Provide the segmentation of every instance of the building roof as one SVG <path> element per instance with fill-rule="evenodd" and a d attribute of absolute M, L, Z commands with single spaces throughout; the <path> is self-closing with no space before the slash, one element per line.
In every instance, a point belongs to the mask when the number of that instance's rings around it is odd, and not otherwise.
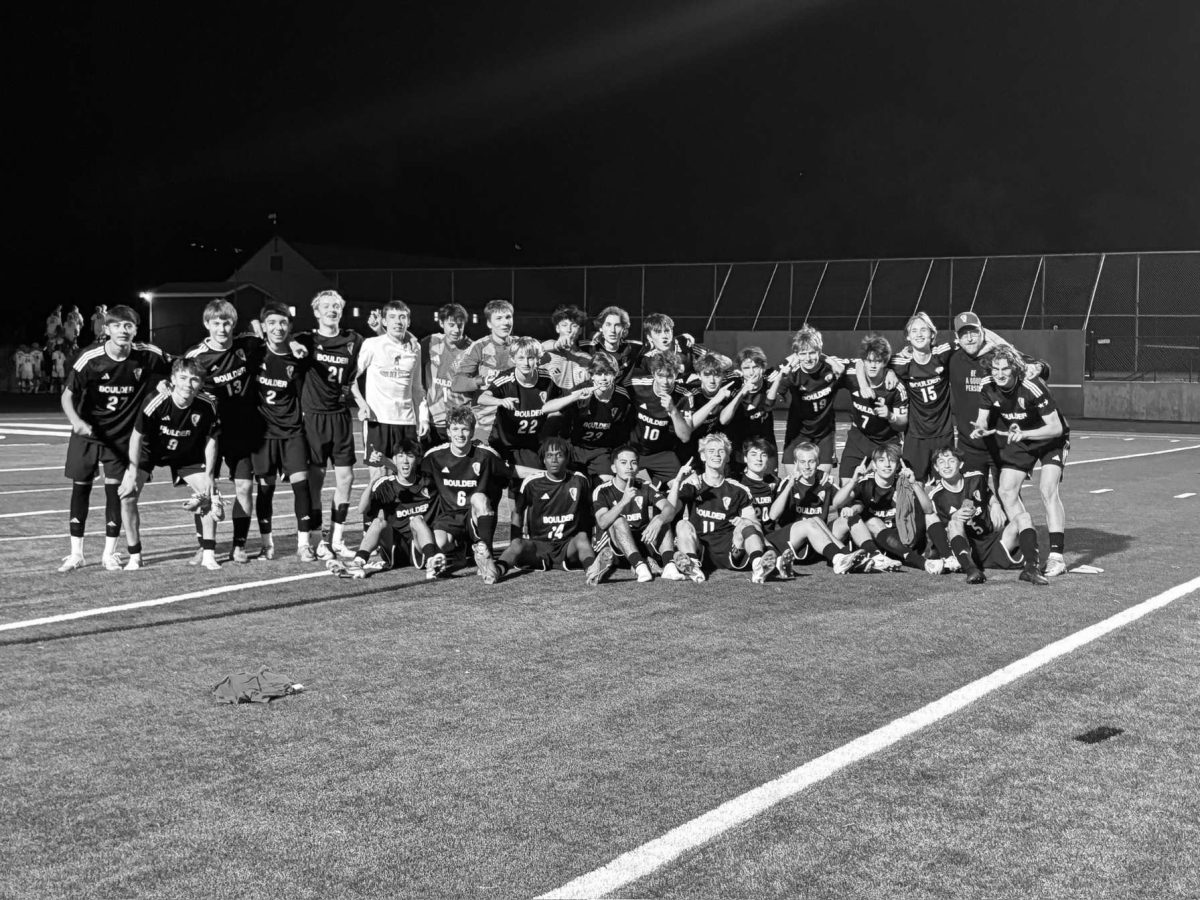
<path fill-rule="evenodd" d="M 243 289 L 254 289 L 265 295 L 270 296 L 269 292 L 250 282 L 240 282 L 226 281 L 224 282 L 169 282 L 154 288 L 150 292 L 155 298 L 166 297 L 194 297 L 225 298 Z"/>
<path fill-rule="evenodd" d="M 290 242 L 291 246 L 313 266 L 323 271 L 357 269 L 465 268 L 472 267 L 492 267 L 482 262 L 432 256 L 416 255 L 393 251 L 299 242 Z"/>

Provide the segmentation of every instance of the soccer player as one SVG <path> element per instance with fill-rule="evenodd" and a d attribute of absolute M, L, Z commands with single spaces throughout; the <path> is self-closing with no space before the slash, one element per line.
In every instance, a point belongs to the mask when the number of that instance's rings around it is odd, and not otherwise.
<path fill-rule="evenodd" d="M 335 486 L 331 507 L 329 541 L 323 533 L 315 553 L 310 545 L 298 546 L 298 554 L 303 561 L 326 560 L 350 553 L 343 539 L 354 479 L 353 468 L 356 461 L 353 419 L 345 401 L 345 392 L 358 371 L 358 356 L 364 340 L 357 332 L 339 328 L 346 301 L 336 291 L 326 290 L 315 295 L 311 305 L 317 322 L 317 331 L 297 335 L 295 340 L 307 350 L 309 362 L 301 389 L 301 404 L 309 453 L 310 524 L 312 533 L 320 531 L 322 523 L 322 491 L 328 462 L 334 466 Z"/>
<path fill-rule="evenodd" d="M 543 356 L 542 365 L 546 368 L 555 384 L 565 393 L 581 385 L 588 377 L 588 365 L 591 354 L 581 346 L 580 341 L 588 315 L 576 305 L 559 305 L 550 318 L 557 337 L 542 342 Z"/>
<path fill-rule="evenodd" d="M 778 487 L 765 521 L 772 524 L 766 534 L 766 540 L 781 556 L 790 551 L 793 564 L 810 564 L 824 559 L 831 565 L 835 574 L 840 575 L 855 571 L 864 571 L 869 555 L 864 549 L 848 550 L 834 535 L 828 524 L 828 520 L 835 489 L 829 479 L 823 477 L 819 468 L 820 448 L 809 442 L 800 442 L 794 449 L 791 471 Z"/>
<path fill-rule="evenodd" d="M 758 528 L 753 502 L 747 489 L 739 482 L 726 478 L 725 472 L 731 449 L 728 437 L 715 431 L 702 440 L 700 449 L 706 465 L 703 473 L 693 473 L 690 464 L 685 464 L 671 482 L 668 502 L 673 509 L 686 510 L 687 515 L 676 524 L 676 552 L 672 561 L 674 565 L 664 569 L 663 579 L 705 582 L 707 574 L 717 569 L 739 570 L 752 569 L 751 582 L 762 584 L 775 570 L 776 552 L 765 545 Z M 737 532 L 743 550 L 737 551 L 735 537 Z"/>
<path fill-rule="evenodd" d="M 718 428 L 727 434 L 735 448 L 731 472 L 740 472 L 746 462 L 741 448 L 750 439 L 761 439 L 765 444 L 772 460 L 778 457 L 778 447 L 776 443 L 773 410 L 778 394 L 782 377 L 777 371 L 768 382 L 766 357 L 761 348 L 752 346 L 740 349 L 735 360 L 741 379 L 741 385 L 720 411 Z"/>
<path fill-rule="evenodd" d="M 832 532 L 836 535 L 845 528 L 856 545 L 871 554 L 869 571 L 892 571 L 902 566 L 923 569 L 925 560 L 921 553 L 926 537 L 923 527 L 908 536 L 901 536 L 898 512 L 902 503 L 899 498 L 901 478 L 905 484 L 904 490 L 911 488 L 921 511 L 921 526 L 932 507 L 922 486 L 914 481 L 911 471 L 901 467 L 900 448 L 892 443 L 873 448 L 870 458 L 861 460 L 851 479 L 846 481 L 832 500 L 831 508 L 842 515 Z"/>
<path fill-rule="evenodd" d="M 777 528 L 776 518 L 773 514 L 774 504 L 781 488 L 778 476 L 771 471 L 776 452 L 775 447 L 760 436 L 753 436 L 744 441 L 741 454 L 744 464 L 739 480 L 749 493 L 756 513 L 755 523 L 763 537 Z M 792 565 L 794 553 L 786 544 L 782 547 L 776 547 L 776 572 L 785 580 L 793 575 Z M 741 551 L 741 546 L 738 532 L 735 532 L 735 549 Z"/>
<path fill-rule="evenodd" d="M 123 565 L 116 549 L 122 515 L 129 513 L 129 504 L 123 504 L 118 491 L 128 465 L 130 435 L 151 386 L 171 372 L 166 356 L 156 345 L 134 341 L 140 320 L 136 312 L 126 305 L 116 305 L 107 312 L 107 341 L 80 354 L 68 372 L 60 404 L 72 427 L 64 474 L 72 480 L 69 526 L 71 549 L 58 571 L 67 572 L 84 566 L 83 546 L 88 503 L 98 466 L 103 466 L 105 491 L 105 544 L 102 559 L 106 569 L 117 570 Z"/>
<path fill-rule="evenodd" d="M 568 471 L 567 465 L 571 455 L 568 443 L 560 437 L 551 437 L 541 446 L 543 473 L 524 479 L 516 496 L 517 511 L 524 526 L 522 536 L 515 536 L 496 563 L 497 579 L 502 578 L 512 568 L 538 568 L 546 570 L 560 566 L 564 569 L 586 569 L 586 584 L 596 585 L 610 573 L 615 563 L 612 548 L 603 547 L 598 554 L 593 551 L 588 531 L 592 520 L 587 478 L 580 473 Z"/>
<path fill-rule="evenodd" d="M 864 460 L 870 458 L 875 449 L 894 443 L 898 446 L 907 421 L 907 392 L 901 383 L 890 389 L 885 385 L 885 371 L 892 357 L 891 346 L 885 337 L 872 333 L 862 340 L 855 372 L 843 374 L 842 383 L 850 392 L 852 411 L 852 420 L 841 459 L 839 475 L 844 480 L 854 477 L 857 469 Z"/>
<path fill-rule="evenodd" d="M 823 335 L 814 328 L 805 324 L 791 339 L 792 353 L 778 369 L 781 373 L 780 388 L 788 391 L 790 400 L 784 438 L 784 458 L 793 459 L 796 445 L 801 442 L 814 443 L 820 450 L 820 470 L 825 476 L 832 471 L 835 458 L 835 411 L 833 403 L 846 367 L 842 360 L 823 355 Z"/>
<path fill-rule="evenodd" d="M 1049 554 L 1044 571 L 1047 576 L 1054 577 L 1067 572 L 1063 554 L 1065 539 L 1065 515 L 1059 491 L 1069 447 L 1069 428 L 1044 383 L 1039 378 L 1024 378 L 1025 364 L 1020 354 L 1010 347 L 1001 347 L 992 354 L 991 377 L 982 384 L 979 397 L 980 408 L 972 438 L 994 434 L 1005 441 L 1000 453 L 999 495 L 1009 519 L 1014 521 L 1025 508 L 1020 496 L 1020 487 L 1039 461 L 1042 465 L 1039 488 L 1046 513 L 1050 543 Z M 1021 543 L 1026 565 L 1020 579 L 1037 584 L 1042 583 L 1028 576 L 1037 559 L 1037 547 L 1030 548 Z"/>
<path fill-rule="evenodd" d="M 906 323 L 907 346 L 891 359 L 891 368 L 905 387 L 908 400 L 908 422 L 904 440 L 903 458 L 919 481 L 926 481 L 933 477 L 932 457 L 935 450 L 953 441 L 954 425 L 951 415 L 949 362 L 955 348 L 950 342 L 936 343 L 937 330 L 928 314 L 919 311 Z"/>
<path fill-rule="evenodd" d="M 697 344 L 690 334 L 675 335 L 673 319 L 665 314 L 653 313 L 643 318 L 643 347 L 635 368 L 648 368 L 647 358 L 655 354 L 670 353 L 674 355 L 679 367 L 677 375 L 681 382 L 686 382 L 694 373 L 696 364 L 708 351 L 701 345 Z"/>
<path fill-rule="evenodd" d="M 609 545 L 614 552 L 617 564 L 625 564 L 633 570 L 639 582 L 651 582 L 654 574 L 648 561 L 653 561 L 661 574 L 674 549 L 671 523 L 675 517 L 675 511 L 657 488 L 636 479 L 639 465 L 637 449 L 626 444 L 616 449 L 612 456 L 612 480 L 598 485 L 591 495 L 597 535 L 594 547 L 599 552 Z"/>
<path fill-rule="evenodd" d="M 623 383 L 643 350 L 641 342 L 628 339 L 631 321 L 627 312 L 619 306 L 610 306 L 603 308 L 594 321 L 596 332 L 591 338 L 580 345 L 584 352 L 593 353 L 602 350 L 612 355 L 618 364 L 618 383 Z"/>
<path fill-rule="evenodd" d="M 290 345 L 291 316 L 288 307 L 278 303 L 268 303 L 262 310 L 259 318 L 266 343 L 254 351 L 255 411 L 262 424 L 256 430 L 262 436 L 251 454 L 252 469 L 257 482 L 256 512 L 262 543 L 260 558 L 270 560 L 276 558 L 273 537 L 273 499 L 278 475 L 282 473 L 291 485 L 297 528 L 297 549 L 309 547 L 311 524 L 311 494 L 308 483 L 309 452 L 305 437 L 300 395 L 303 376 L 310 362 L 310 356 L 296 357 Z M 237 562 L 247 562 L 244 548 L 235 548 L 232 559 Z"/>
<path fill-rule="evenodd" d="M 457 361 L 450 389 L 475 400 L 504 371 L 512 368 L 513 324 L 514 309 L 511 303 L 502 299 L 494 299 L 485 304 L 484 313 L 490 334 L 473 342 Z M 476 439 L 486 442 L 491 432 L 496 408 L 482 407 L 475 401 Z"/>
<path fill-rule="evenodd" d="M 1036 548 L 1037 538 L 1028 512 L 1021 513 L 1011 522 L 1007 520 L 1002 504 L 992 491 L 985 474 L 977 471 L 964 472 L 960 454 L 950 443 L 935 452 L 933 460 L 936 479 L 928 494 L 936 512 L 928 517 L 928 534 L 938 556 L 926 561 L 926 571 L 932 574 L 959 571 L 965 572 L 967 584 L 983 584 L 986 580 L 983 568 L 1009 569 L 1023 568 L 1025 560 L 1023 554 L 1012 555 L 1022 542 Z"/>
<path fill-rule="evenodd" d="M 51 367 L 51 391 L 60 393 L 66 380 L 66 355 L 63 351 L 61 341 L 56 341 L 50 353 Z"/>
<path fill-rule="evenodd" d="M 471 546 L 480 578 L 487 584 L 495 584 L 498 575 L 492 553 L 496 524 L 496 509 L 488 495 L 496 494 L 512 480 L 513 472 L 493 449 L 472 443 L 477 424 L 471 407 L 465 404 L 447 411 L 447 443 L 432 448 L 425 453 L 421 463 L 421 474 L 436 494 L 435 510 L 432 525 L 438 550 L 448 555 Z"/>
<path fill-rule="evenodd" d="M 705 354 L 696 364 L 696 383 L 689 386 L 692 397 L 692 411 L 691 415 L 692 433 L 685 447 L 684 457 L 693 461 L 693 468 L 703 467 L 703 462 L 699 453 L 699 441 L 708 434 L 721 429 L 719 420 L 720 412 L 735 393 L 736 376 L 731 373 L 732 362 L 724 355 L 710 352 Z"/>
<path fill-rule="evenodd" d="M 617 384 L 618 364 L 615 358 L 606 351 L 597 351 L 588 362 L 588 380 L 570 393 L 575 405 L 564 411 L 571 421 L 572 468 L 582 472 L 594 481 L 611 473 L 613 469 L 613 449 L 627 440 L 632 417 L 632 401 L 625 389 Z"/>
<path fill-rule="evenodd" d="M 205 371 L 195 359 L 180 358 L 172 366 L 169 393 L 157 393 L 139 413 L 128 446 L 128 466 L 119 487 L 119 494 L 127 509 L 126 532 L 130 555 L 125 571 L 136 571 L 143 567 L 140 522 L 137 500 L 146 482 L 150 480 L 154 469 L 161 466 L 169 466 L 173 482 L 184 481 L 194 492 L 202 525 L 201 566 L 215 571 L 221 567 L 215 556 L 215 529 L 222 512 L 213 497 L 218 458 L 219 417 L 216 400 L 202 391 Z"/>
<path fill-rule="evenodd" d="M 424 384 L 430 419 L 430 429 L 423 443 L 427 447 L 445 442 L 446 412 L 449 407 L 465 403 L 467 398 L 450 390 L 455 368 L 460 357 L 472 345 L 464 333 L 468 315 L 464 307 L 456 303 L 447 303 L 438 310 L 437 319 L 442 332 L 430 335 L 421 341 L 422 357 L 424 361 Z"/>
<path fill-rule="evenodd" d="M 680 469 L 682 453 L 692 431 L 690 413 L 692 397 L 690 392 L 678 383 L 679 361 L 673 352 L 652 353 L 647 359 L 648 373 L 641 374 L 635 369 L 630 376 L 634 405 L 634 417 L 630 443 L 638 450 L 641 466 L 659 486 L 674 478 Z"/>
<path fill-rule="evenodd" d="M 542 351 L 539 341 L 523 336 L 513 342 L 511 351 L 514 367 L 502 373 L 483 389 L 476 401 L 477 405 L 494 413 L 493 423 L 488 442 L 510 465 L 520 465 L 535 469 L 540 467 L 540 448 L 550 418 L 557 416 L 575 401 L 569 396 L 563 396 L 546 369 L 539 368 Z"/>
<path fill-rule="evenodd" d="M 359 352 L 357 374 L 365 382 L 365 393 L 360 391 L 357 380 L 351 383 L 351 391 L 359 406 L 359 420 L 366 422 L 365 443 L 394 461 L 400 445 L 423 437 L 429 429 L 429 416 L 421 374 L 421 348 L 418 339 L 408 330 L 411 314 L 409 307 L 401 301 L 392 300 L 383 307 L 384 334 L 365 339 Z"/>
<path fill-rule="evenodd" d="M 14 358 L 15 375 L 19 392 L 26 393 L 33 391 L 33 360 L 28 347 L 22 344 L 17 347 Z"/>

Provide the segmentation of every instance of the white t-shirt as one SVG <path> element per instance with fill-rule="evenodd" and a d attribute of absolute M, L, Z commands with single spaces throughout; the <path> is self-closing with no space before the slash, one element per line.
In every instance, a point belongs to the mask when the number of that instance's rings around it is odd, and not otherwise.
<path fill-rule="evenodd" d="M 363 341 L 358 360 L 358 376 L 366 375 L 364 397 L 371 410 L 373 420 L 384 424 L 418 425 L 418 408 L 424 400 L 424 390 L 421 379 L 421 350 L 419 342 L 410 331 L 403 341 L 397 341 L 387 334 L 369 338 Z"/>

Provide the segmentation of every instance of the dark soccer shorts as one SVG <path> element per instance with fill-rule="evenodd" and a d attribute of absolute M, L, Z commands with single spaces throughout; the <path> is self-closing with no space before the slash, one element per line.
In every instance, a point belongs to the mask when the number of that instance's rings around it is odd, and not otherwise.
<path fill-rule="evenodd" d="M 570 468 L 587 476 L 594 483 L 599 476 L 610 476 L 612 472 L 612 450 L 608 448 L 590 448 L 577 446 L 572 448 L 572 456 Z"/>
<path fill-rule="evenodd" d="M 382 557 L 390 561 L 390 567 L 394 569 L 410 566 L 422 570 L 426 562 L 425 556 L 415 541 L 411 530 L 406 523 L 386 529 L 381 535 L 379 549 Z"/>
<path fill-rule="evenodd" d="M 672 450 L 652 453 L 639 453 L 639 465 L 640 471 L 647 473 L 655 485 L 660 487 L 675 477 L 681 468 L 681 461 L 678 453 Z"/>
<path fill-rule="evenodd" d="M 368 421 L 366 425 L 366 440 L 368 458 L 371 449 L 377 450 L 389 459 L 393 458 L 399 451 L 402 444 L 406 442 L 418 443 L 418 429 L 416 425 L 407 425 L 391 424 Z"/>
<path fill-rule="evenodd" d="M 895 441 L 896 439 L 885 441 L 876 441 L 870 438 L 855 428 L 851 428 L 847 435 L 847 439 L 842 453 L 839 471 L 840 478 L 844 480 L 852 478 L 857 467 L 865 459 L 869 459 L 877 449 Z"/>
<path fill-rule="evenodd" d="M 957 436 L 957 447 L 963 459 L 963 471 L 978 471 L 986 474 L 989 470 L 998 470 L 1001 466 L 999 447 L 994 436 L 989 436 L 980 440 L 973 439 L 959 432 Z"/>
<path fill-rule="evenodd" d="M 946 446 L 953 446 L 954 440 L 952 432 L 945 435 L 926 438 L 914 437 L 910 435 L 905 435 L 902 457 L 912 470 L 918 482 L 926 482 L 933 473 L 933 457 L 937 450 Z"/>
<path fill-rule="evenodd" d="M 794 554 L 794 563 L 799 564 L 813 564 L 825 561 L 824 556 L 816 551 L 807 540 L 799 548 L 789 539 L 794 522 L 769 532 L 765 537 L 766 543 L 778 553 L 782 553 L 785 548 L 791 548 Z"/>
<path fill-rule="evenodd" d="M 469 509 L 439 510 L 431 524 L 431 528 L 435 531 L 441 531 L 449 535 L 456 548 L 470 548 L 476 539 L 471 521 L 471 514 Z"/>
<path fill-rule="evenodd" d="M 322 467 L 331 461 L 335 467 L 354 466 L 357 460 L 355 451 L 353 422 L 349 410 L 345 410 L 333 413 L 304 412 L 305 435 L 309 451 L 309 462 L 311 466 Z"/>
<path fill-rule="evenodd" d="M 631 568 L 630 562 L 616 542 L 612 540 L 610 531 L 604 531 L 593 541 L 593 550 L 597 553 L 606 546 L 610 547 L 614 555 L 614 560 L 620 568 Z M 659 550 L 646 544 L 642 537 L 641 532 L 634 532 L 633 536 L 638 552 L 648 559 L 653 559 L 661 566 L 670 560 L 664 558 Z"/>
<path fill-rule="evenodd" d="M 301 433 L 285 438 L 266 438 L 252 454 L 251 461 L 254 475 L 259 478 L 266 478 L 281 473 L 286 477 L 306 472 L 308 467 L 308 448 L 304 437 Z"/>
<path fill-rule="evenodd" d="M 568 559 L 570 547 L 574 540 L 574 537 L 566 539 L 554 541 L 535 539 L 530 540 L 539 565 L 545 570 L 557 568 L 569 569 Z"/>
<path fill-rule="evenodd" d="M 1069 438 L 1064 435 L 1045 441 L 1008 443 L 1000 452 L 1000 464 L 1002 468 L 1017 469 L 1029 475 L 1039 460 L 1044 466 L 1054 465 L 1064 470 L 1069 449 Z"/>
<path fill-rule="evenodd" d="M 543 469 L 543 463 L 536 449 L 524 448 L 511 448 L 496 444 L 491 444 L 492 449 L 496 451 L 503 461 L 511 467 L 519 465 L 535 469 Z M 519 486 L 519 481 L 512 486 Z"/>
<path fill-rule="evenodd" d="M 231 479 L 240 480 L 250 480 L 254 473 L 252 458 L 254 450 L 263 440 L 261 431 L 240 428 L 224 423 L 219 439 L 220 460 L 224 463 L 225 470 Z M 216 475 L 220 477 L 220 466 Z"/>
<path fill-rule="evenodd" d="M 978 565 L 982 568 L 1003 569 L 1015 569 L 1022 568 L 1024 564 L 1024 558 L 1018 549 L 1015 558 L 1003 544 L 1001 531 L 996 531 L 981 536 L 967 535 L 971 544 L 973 557 Z"/>
<path fill-rule="evenodd" d="M 105 479 L 119 480 L 123 478 L 128 467 L 128 439 L 123 441 L 101 442 L 72 433 L 70 437 L 64 469 L 64 475 L 74 481 L 92 481 L 96 477 L 98 466 L 103 465 Z"/>
<path fill-rule="evenodd" d="M 835 434 L 831 432 L 817 439 L 802 436 L 796 437 L 785 447 L 781 460 L 783 464 L 794 465 L 794 454 L 796 446 L 802 443 L 814 443 L 818 449 L 818 465 L 832 465 L 836 462 L 835 453 Z"/>
<path fill-rule="evenodd" d="M 697 533 L 701 550 L 701 563 L 707 569 L 744 570 L 748 562 L 748 556 L 741 550 L 735 551 L 733 547 L 734 528 L 729 527 L 707 534 Z"/>

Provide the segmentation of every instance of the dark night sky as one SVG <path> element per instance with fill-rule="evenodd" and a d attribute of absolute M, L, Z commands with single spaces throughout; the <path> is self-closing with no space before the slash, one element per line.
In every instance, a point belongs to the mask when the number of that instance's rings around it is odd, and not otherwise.
<path fill-rule="evenodd" d="M 20 293 L 36 287 L 47 302 L 111 303 L 162 280 L 224 277 L 234 266 L 233 246 L 254 250 L 271 234 L 267 214 L 278 212 L 281 233 L 295 240 L 524 263 L 676 261 L 1200 247 L 1200 194 L 1197 189 L 1200 6 L 1180 3 L 1044 2 L 1001 3 L 756 0 L 680 3 L 513 2 L 322 6 L 269 3 L 188 5 L 185 12 L 110 4 L 73 16 L 44 8 L 15 14 L 10 31 L 27 55 L 12 113 L 31 125 L 18 151 Z"/>

